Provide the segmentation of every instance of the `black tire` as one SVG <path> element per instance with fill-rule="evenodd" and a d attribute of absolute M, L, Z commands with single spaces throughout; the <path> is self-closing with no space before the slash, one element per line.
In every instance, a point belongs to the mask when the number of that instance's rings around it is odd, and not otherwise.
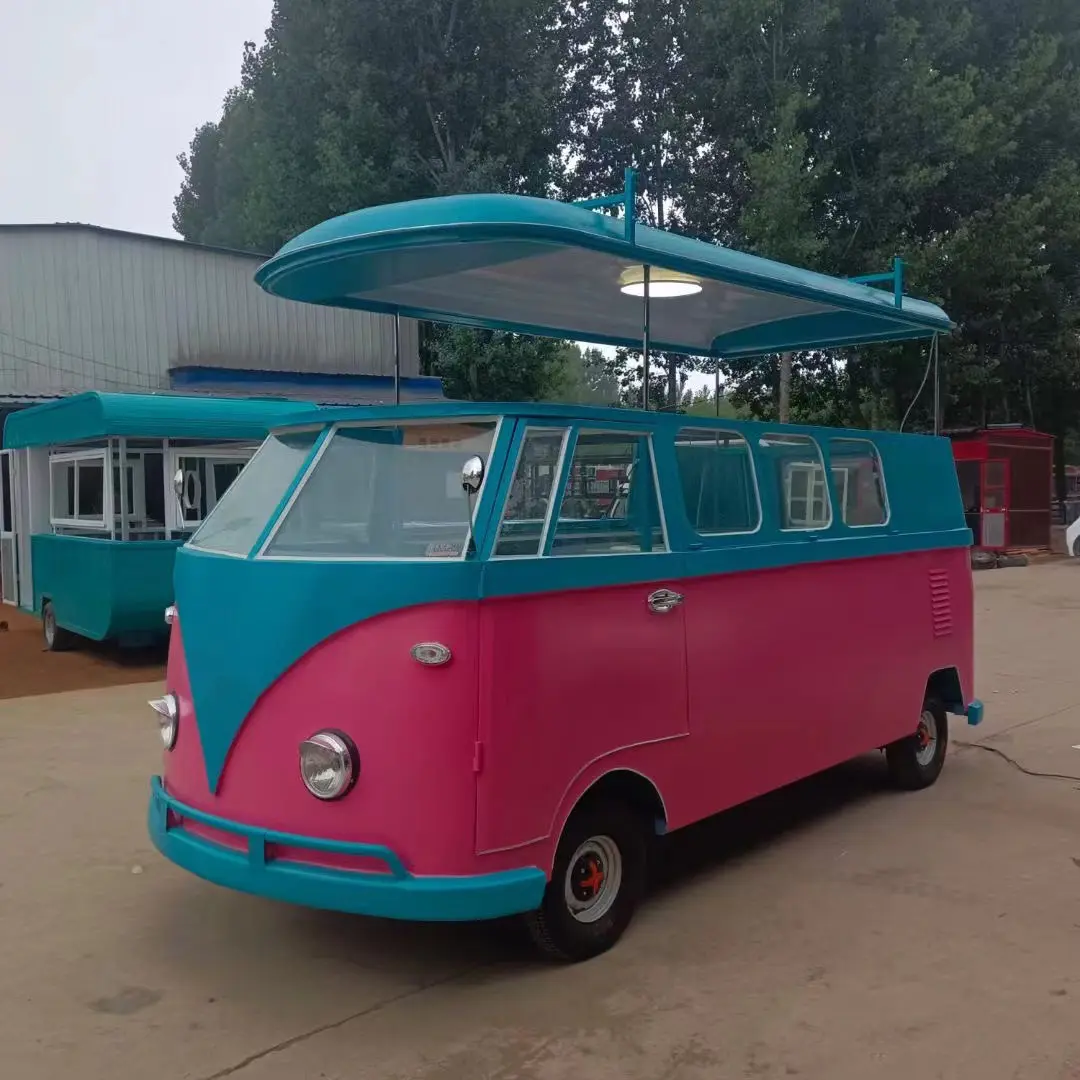
<path fill-rule="evenodd" d="M 42 608 L 42 622 L 44 643 L 47 651 L 57 652 L 66 651 L 72 648 L 75 643 L 75 635 L 62 627 L 57 623 L 53 606 L 51 601 L 45 601 Z"/>
<path fill-rule="evenodd" d="M 893 783 L 900 789 L 911 791 L 927 788 L 936 781 L 942 770 L 947 752 L 948 738 L 948 718 L 944 707 L 938 699 L 928 695 L 924 700 L 921 716 L 915 732 L 887 746 L 885 751 L 887 763 Z M 933 739 L 933 752 L 928 754 L 928 739 Z"/>
<path fill-rule="evenodd" d="M 581 962 L 609 950 L 626 931 L 645 889 L 647 855 L 651 836 L 648 821 L 622 802 L 605 800 L 582 806 L 570 816 L 558 846 L 551 877 L 540 908 L 523 916 L 534 944 L 545 957 L 564 962 Z M 571 894 L 584 903 L 607 908 L 592 921 L 581 921 L 586 912 L 575 915 L 567 898 L 568 878 Z M 618 865 L 616 889 L 605 903 L 600 892 L 593 901 L 587 897 L 591 888 L 602 889 L 607 873 Z M 580 877 L 583 872 L 605 874 L 595 888 Z M 603 868 L 603 855 L 613 849 L 618 855 L 609 859 L 610 867 Z"/>

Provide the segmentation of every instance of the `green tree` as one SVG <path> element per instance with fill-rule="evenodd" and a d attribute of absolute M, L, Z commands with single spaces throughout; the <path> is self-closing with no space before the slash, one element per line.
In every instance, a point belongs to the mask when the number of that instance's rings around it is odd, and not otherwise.
<path fill-rule="evenodd" d="M 277 0 L 264 45 L 246 45 L 240 84 L 227 98 L 221 120 L 200 126 L 187 153 L 179 157 L 185 178 L 175 202 L 174 226 L 186 239 L 269 252 L 295 234 L 327 217 L 373 204 L 470 191 L 502 191 L 545 195 L 559 175 L 559 153 L 566 140 L 566 41 L 562 5 L 554 0 Z M 429 368 L 443 373 L 448 395 L 505 397 L 512 386 L 519 397 L 543 396 L 561 383 L 553 373 L 549 344 L 514 337 L 438 331 L 431 336 Z M 514 363 L 525 367 L 519 375 L 509 372 Z"/>
<path fill-rule="evenodd" d="M 620 190 L 626 166 L 638 172 L 638 215 L 657 227 L 679 229 L 683 226 L 682 193 L 687 190 L 701 138 L 701 125 L 689 104 L 686 89 L 692 79 L 687 38 L 695 5 L 688 0 L 580 0 L 567 27 L 573 55 L 569 73 L 570 128 L 568 133 L 567 170 L 559 190 L 572 199 L 588 198 Z M 698 358 L 676 353 L 650 353 L 650 368 L 657 366 L 665 378 L 650 382 L 650 401 L 675 406 L 688 372 L 699 366 Z M 641 374 L 635 366 L 627 370 L 627 399 L 633 398 L 633 385 L 640 387 Z"/>
<path fill-rule="evenodd" d="M 620 385 L 615 358 L 594 347 L 588 347 L 583 350 L 575 343 L 567 343 L 563 351 L 562 383 L 550 397 L 554 400 L 570 403 L 598 406 L 612 406 L 620 403 Z"/>
<path fill-rule="evenodd" d="M 478 330 L 442 325 L 428 325 L 425 329 L 422 360 L 425 374 L 439 376 L 448 397 L 465 400 L 490 401 L 516 401 L 546 399 L 557 396 L 564 387 L 568 360 L 566 342 L 550 339 L 529 337 L 500 331 Z"/>
<path fill-rule="evenodd" d="M 546 194 L 554 181 L 564 137 L 565 64 L 560 4 L 552 0 L 277 0 L 263 46 L 246 45 L 240 86 L 228 96 L 221 122 L 201 127 L 181 164 L 186 175 L 176 203 L 175 228 L 188 239 L 202 240 L 216 224 L 243 245 L 272 250 L 287 238 L 329 216 L 374 204 L 465 191 L 507 191 Z M 240 198 L 222 197 L 233 186 Z"/>

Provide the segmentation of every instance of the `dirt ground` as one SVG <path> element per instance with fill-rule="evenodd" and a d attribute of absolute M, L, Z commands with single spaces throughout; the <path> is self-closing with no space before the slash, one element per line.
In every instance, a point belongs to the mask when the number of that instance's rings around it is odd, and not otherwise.
<path fill-rule="evenodd" d="M 40 620 L 14 608 L 0 605 L 0 700 L 67 691 L 139 683 L 163 678 L 165 648 L 145 649 L 123 649 L 82 640 L 75 649 L 61 653 L 50 653 L 45 648 Z"/>
<path fill-rule="evenodd" d="M 664 851 L 651 897 L 619 947 L 590 964 L 565 969 L 536 963 L 511 926 L 405 926 L 298 909 L 217 889 L 166 864 L 148 845 L 144 821 L 148 775 L 158 767 L 157 736 L 144 700 L 153 686 L 121 687 L 2 702 L 0 711 L 0 1073 L 15 1080 L 126 1080 L 130 1077 L 185 1080 L 707 1080 L 802 1077 L 806 1080 L 1060 1080 L 1080 1077 L 1080 667 L 1080 560 L 978 574 L 979 691 L 987 703 L 987 721 L 978 731 L 957 726 L 947 770 L 934 788 L 911 796 L 888 792 L 877 757 L 858 761 L 673 837 Z"/>

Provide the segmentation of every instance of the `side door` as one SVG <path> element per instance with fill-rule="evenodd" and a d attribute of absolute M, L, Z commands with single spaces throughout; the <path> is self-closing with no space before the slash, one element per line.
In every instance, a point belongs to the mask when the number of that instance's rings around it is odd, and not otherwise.
<path fill-rule="evenodd" d="M 477 851 L 486 852 L 521 846 L 549 836 L 564 797 L 588 768 L 602 770 L 606 758 L 616 766 L 637 749 L 679 738 L 688 733 L 684 612 L 679 596 L 681 556 L 672 554 L 658 491 L 654 448 L 649 434 L 594 425 L 580 426 L 519 420 L 499 502 L 503 511 L 486 536 L 480 616 L 479 722 L 477 756 Z"/>
<path fill-rule="evenodd" d="M 987 460 L 982 465 L 981 502 L 981 529 L 980 546 L 987 548 L 1006 548 L 1009 542 L 1008 516 L 1009 494 L 1009 462 L 1005 460 Z"/>
<path fill-rule="evenodd" d="M 17 463 L 14 450 L 2 450 L 0 454 L 0 599 L 5 604 L 18 605 L 20 596 L 19 587 L 19 568 L 18 531 L 16 519 L 18 486 L 16 473 Z"/>

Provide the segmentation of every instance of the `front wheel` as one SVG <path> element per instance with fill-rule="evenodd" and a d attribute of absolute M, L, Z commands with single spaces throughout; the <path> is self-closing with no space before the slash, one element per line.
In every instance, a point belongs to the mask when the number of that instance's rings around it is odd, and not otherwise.
<path fill-rule="evenodd" d="M 930 786 L 936 781 L 943 768 L 948 742 L 948 721 L 944 706 L 936 698 L 928 696 L 924 701 L 918 724 L 914 733 L 886 746 L 886 759 L 893 782 L 900 788 L 906 790 L 919 790 Z"/>
<path fill-rule="evenodd" d="M 611 948 L 627 928 L 644 891 L 649 834 L 645 820 L 619 801 L 603 801 L 574 811 L 561 838 L 541 908 L 524 916 L 533 943 L 546 957 L 566 962 L 577 962 L 597 956 Z"/>

